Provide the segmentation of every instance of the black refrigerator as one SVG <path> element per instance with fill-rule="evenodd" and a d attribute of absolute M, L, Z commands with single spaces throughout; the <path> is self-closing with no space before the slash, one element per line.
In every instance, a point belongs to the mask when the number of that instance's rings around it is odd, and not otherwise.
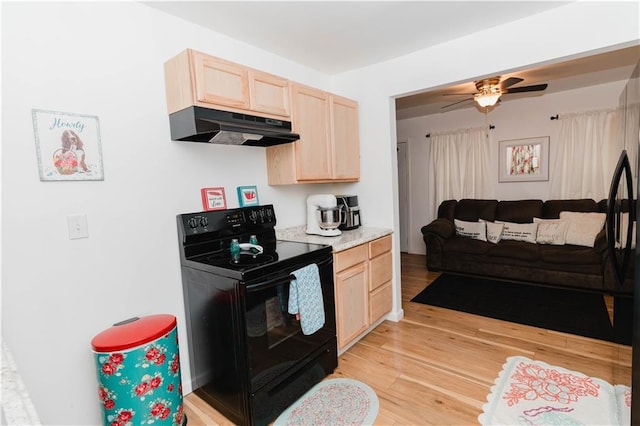
<path fill-rule="evenodd" d="M 633 240 L 640 242 L 640 226 L 633 226 L 637 219 L 637 214 L 640 210 L 640 186 L 637 181 L 640 174 L 640 164 L 638 153 L 640 149 L 640 62 L 635 68 L 621 95 L 619 104 L 620 112 L 619 133 L 623 139 L 623 144 L 626 149 L 621 153 L 611 184 L 607 205 L 607 220 L 606 225 L 609 250 L 618 283 L 621 288 L 632 280 L 633 293 L 631 297 L 614 297 L 614 328 L 616 323 L 630 325 L 622 332 L 631 336 L 632 354 L 632 381 L 631 424 L 640 426 L 640 249 L 635 249 Z"/>

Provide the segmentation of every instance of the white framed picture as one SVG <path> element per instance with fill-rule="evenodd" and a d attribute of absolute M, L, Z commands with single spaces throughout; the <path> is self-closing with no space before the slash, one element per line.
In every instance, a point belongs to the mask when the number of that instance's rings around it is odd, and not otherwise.
<path fill-rule="evenodd" d="M 33 109 L 32 116 L 37 153 L 38 167 L 41 181 L 104 180 L 99 121 L 97 116 L 73 113 Z"/>
<path fill-rule="evenodd" d="M 549 177 L 549 172 L 548 168 L 549 160 L 549 136 L 539 137 L 499 141 L 499 182 L 538 181 L 548 181 Z"/>

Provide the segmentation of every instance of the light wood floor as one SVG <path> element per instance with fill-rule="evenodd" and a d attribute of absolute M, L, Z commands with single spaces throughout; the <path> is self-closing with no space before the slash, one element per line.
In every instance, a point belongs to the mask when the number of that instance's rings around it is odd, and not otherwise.
<path fill-rule="evenodd" d="M 617 384 L 631 385 L 631 347 L 482 317 L 410 302 L 413 297 L 439 275 L 426 271 L 425 256 L 402 254 L 402 291 L 404 318 L 398 323 L 385 321 L 340 357 L 338 367 L 330 377 L 349 377 L 365 382 L 376 391 L 381 404 L 376 425 L 458 425 L 475 424 L 492 385 L 507 357 L 519 355 L 578 371 Z M 230 424 L 230 422 L 192 393 L 186 396 L 184 402 L 189 426 Z"/>

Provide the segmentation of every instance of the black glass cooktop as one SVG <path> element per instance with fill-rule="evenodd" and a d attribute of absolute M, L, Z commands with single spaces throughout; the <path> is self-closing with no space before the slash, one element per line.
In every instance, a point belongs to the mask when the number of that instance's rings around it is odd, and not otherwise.
<path fill-rule="evenodd" d="M 185 267 L 194 268 L 222 276 L 249 281 L 271 274 L 285 274 L 293 268 L 316 262 L 320 262 L 332 257 L 332 248 L 328 245 L 276 240 L 275 233 L 276 217 L 272 204 L 216 211 L 209 211 L 181 214 L 177 216 L 181 263 Z M 254 236 L 263 249 L 262 253 L 241 252 L 239 259 L 232 259 L 229 247 L 232 240 L 237 239 L 241 245 L 250 241 Z"/>
<path fill-rule="evenodd" d="M 237 260 L 232 259 L 231 255 L 228 249 L 202 255 L 190 259 L 188 260 L 209 265 L 219 268 L 239 271 L 243 271 L 267 265 L 273 265 L 290 261 L 294 261 L 301 256 L 312 253 L 315 253 L 322 249 L 326 250 L 326 246 L 322 245 L 298 242 L 282 241 L 279 240 L 269 246 L 263 246 L 263 252 L 257 255 L 243 250 Z"/>

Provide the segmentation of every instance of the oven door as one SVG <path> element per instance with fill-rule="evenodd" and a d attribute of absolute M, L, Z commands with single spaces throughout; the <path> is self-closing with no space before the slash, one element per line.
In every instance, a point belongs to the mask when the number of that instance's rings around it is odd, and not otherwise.
<path fill-rule="evenodd" d="M 300 364 L 326 343 L 336 339 L 335 312 L 333 273 L 333 264 L 332 255 L 316 262 L 319 272 L 325 316 L 324 326 L 313 334 L 307 335 L 303 334 L 300 323 L 296 316 L 288 313 L 289 292 L 292 278 L 291 273 L 305 265 L 293 266 L 262 282 L 248 283 L 245 288 L 246 332 L 251 384 L 251 391 L 255 392 L 265 385 L 286 379 L 288 375 L 296 371 Z"/>

